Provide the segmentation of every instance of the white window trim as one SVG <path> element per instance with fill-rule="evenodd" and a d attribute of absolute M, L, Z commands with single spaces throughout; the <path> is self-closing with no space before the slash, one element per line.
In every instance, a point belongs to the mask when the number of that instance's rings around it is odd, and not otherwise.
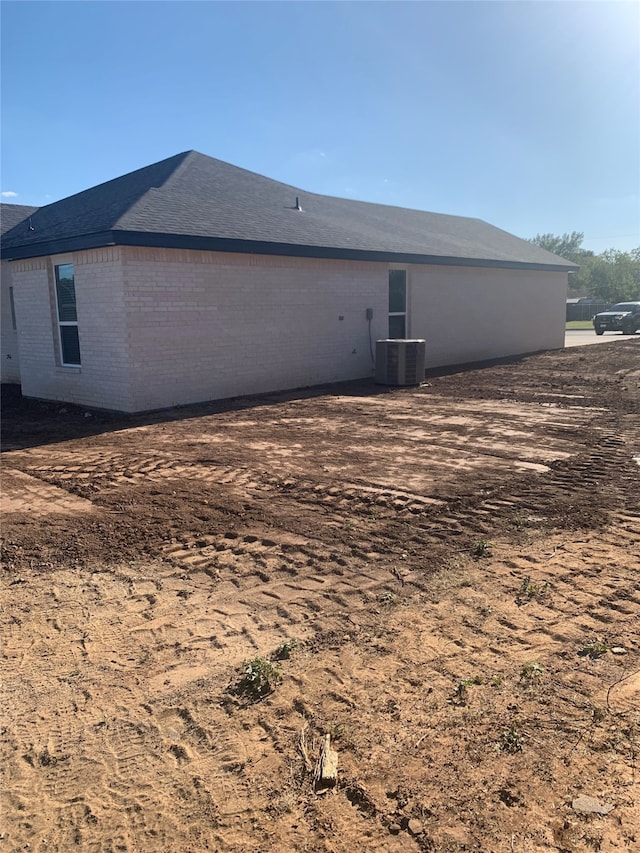
<path fill-rule="evenodd" d="M 398 265 L 388 267 L 387 282 L 387 299 L 388 301 L 389 278 L 389 273 L 393 271 L 401 271 L 405 273 L 405 312 L 387 312 L 387 332 L 388 330 L 388 326 L 389 318 L 401 316 L 405 318 L 405 339 L 410 339 L 409 328 L 409 271 L 406 266 Z"/>
<path fill-rule="evenodd" d="M 75 266 L 72 259 L 64 259 L 56 258 L 53 265 L 54 279 L 54 294 L 56 310 L 57 329 L 60 358 L 60 367 L 78 370 L 81 368 L 81 359 L 79 363 L 66 363 L 64 360 L 64 351 L 62 341 L 61 326 L 74 326 L 78 329 L 78 321 L 61 321 L 59 315 L 57 268 L 66 265 L 71 265 L 74 269 L 74 295 L 75 293 Z M 77 316 L 77 295 L 76 297 L 76 318 Z"/>

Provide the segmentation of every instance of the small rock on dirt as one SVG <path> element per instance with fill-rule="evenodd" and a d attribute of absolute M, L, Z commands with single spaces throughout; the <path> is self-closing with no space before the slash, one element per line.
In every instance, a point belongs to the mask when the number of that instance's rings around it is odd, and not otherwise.
<path fill-rule="evenodd" d="M 501 802 L 510 807 L 524 804 L 524 800 L 519 791 L 513 791 L 508 788 L 504 787 L 498 790 L 498 796 Z"/>
<path fill-rule="evenodd" d="M 401 829 L 400 825 L 396 823 L 389 823 L 388 828 L 389 832 L 393 835 L 397 835 L 400 833 Z"/>
<path fill-rule="evenodd" d="M 407 826 L 407 830 L 411 836 L 417 836 L 423 833 L 423 829 L 422 824 L 418 820 L 414 819 L 409 819 Z"/>
<path fill-rule="evenodd" d="M 583 795 L 573 800 L 572 805 L 573 810 L 579 813 L 586 814 L 594 814 L 604 816 L 610 813 L 614 808 L 614 804 L 607 804 L 603 803 L 596 798 L 587 795 Z"/>
<path fill-rule="evenodd" d="M 611 648 L 611 652 L 615 655 L 622 655 L 627 654 L 627 650 L 624 647 L 620 646 L 616 646 Z"/>

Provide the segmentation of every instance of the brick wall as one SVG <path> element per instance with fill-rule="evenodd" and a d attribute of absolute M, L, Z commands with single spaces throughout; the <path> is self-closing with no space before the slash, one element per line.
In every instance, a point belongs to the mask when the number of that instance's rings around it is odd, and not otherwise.
<path fill-rule="evenodd" d="M 19 331 L 21 377 L 24 395 L 125 411 L 139 411 L 187 403 L 373 376 L 366 308 L 373 308 L 372 340 L 387 337 L 388 264 L 129 247 L 113 247 L 54 257 L 12 262 L 11 269 Z M 427 340 L 427 366 L 452 364 L 563 346 L 567 274 L 461 267 L 407 266 L 409 294 L 408 336 Z M 60 367 L 53 287 L 53 265 L 70 261 L 74 264 L 82 367 Z"/>
<path fill-rule="evenodd" d="M 387 272 L 386 264 L 156 249 L 127 248 L 122 251 L 133 396 L 139 409 L 149 409 L 182 403 L 292 388 L 373 375 L 366 308 L 374 308 L 372 339 L 386 334 Z"/>
<path fill-rule="evenodd" d="M 112 247 L 49 258 L 39 258 L 12 262 L 12 276 L 19 329 L 20 362 L 22 390 L 25 396 L 64 401 L 88 406 L 129 411 L 132 407 L 122 281 L 120 249 Z M 76 299 L 82 367 L 61 367 L 53 285 L 53 265 L 74 263 Z"/>
<path fill-rule="evenodd" d="M 13 285 L 13 281 L 11 265 L 8 261 L 1 261 L 0 266 L 0 286 L 1 302 L 0 311 L 1 321 L 0 338 L 1 342 L 0 353 L 0 362 L 1 382 L 19 383 L 20 379 L 18 340 L 17 330 L 13 328 L 13 320 L 11 308 L 10 289 Z"/>
<path fill-rule="evenodd" d="M 457 364 L 549 349 L 564 347 L 567 273 L 446 266 L 413 266 L 409 274 L 410 313 L 409 335 L 427 340 L 427 367 Z"/>

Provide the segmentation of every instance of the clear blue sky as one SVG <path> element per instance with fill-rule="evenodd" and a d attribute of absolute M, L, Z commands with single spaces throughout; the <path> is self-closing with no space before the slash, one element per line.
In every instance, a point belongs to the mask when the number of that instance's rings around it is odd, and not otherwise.
<path fill-rule="evenodd" d="M 541 232 L 583 231 L 585 246 L 597 252 L 609 247 L 627 250 L 640 244 L 640 5 L 632 2 L 245 2 L 2 2 L 2 200 L 40 206 L 190 148 L 310 191 L 479 218 L 526 238 Z"/>

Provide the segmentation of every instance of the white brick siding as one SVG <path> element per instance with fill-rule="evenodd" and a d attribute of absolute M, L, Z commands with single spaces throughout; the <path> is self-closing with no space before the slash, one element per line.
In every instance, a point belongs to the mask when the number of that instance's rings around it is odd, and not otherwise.
<path fill-rule="evenodd" d="M 124 309 L 120 252 L 119 248 L 107 248 L 68 255 L 13 262 L 14 295 L 19 323 L 19 339 L 22 391 L 25 396 L 64 401 L 89 406 L 127 411 L 132 410 Z M 53 266 L 68 262 L 74 263 L 76 297 L 81 360 L 81 368 L 60 367 L 60 359 L 53 279 Z"/>
<path fill-rule="evenodd" d="M 388 336 L 388 270 L 393 264 L 126 247 L 112 247 L 55 257 L 13 262 L 11 274 L 18 318 L 21 373 L 24 395 L 124 411 L 139 411 L 187 403 L 373 376 L 366 308 L 373 308 L 372 341 Z M 427 366 L 458 363 L 563 346 L 567 273 L 408 265 L 408 335 L 427 339 Z M 60 368 L 53 288 L 53 265 L 70 261 L 74 264 L 81 360 L 81 368 Z"/>
<path fill-rule="evenodd" d="M 18 346 L 18 332 L 13 326 L 10 297 L 10 288 L 14 286 L 13 281 L 11 265 L 8 261 L 0 262 L 1 323 L 0 336 L 1 334 L 0 362 L 1 382 L 20 383 L 19 353 Z M 17 319 L 17 307 L 16 309 L 16 321 Z"/>
<path fill-rule="evenodd" d="M 411 337 L 425 338 L 427 342 L 427 367 L 457 364 L 549 349 L 564 347 L 567 280 L 567 273 L 446 266 L 413 266 L 410 272 L 410 309 L 409 332 Z"/>
<path fill-rule="evenodd" d="M 138 406 L 142 409 L 372 376 L 366 308 L 374 308 L 372 339 L 386 333 L 387 264 L 155 249 L 126 249 L 123 256 L 133 394 Z"/>

